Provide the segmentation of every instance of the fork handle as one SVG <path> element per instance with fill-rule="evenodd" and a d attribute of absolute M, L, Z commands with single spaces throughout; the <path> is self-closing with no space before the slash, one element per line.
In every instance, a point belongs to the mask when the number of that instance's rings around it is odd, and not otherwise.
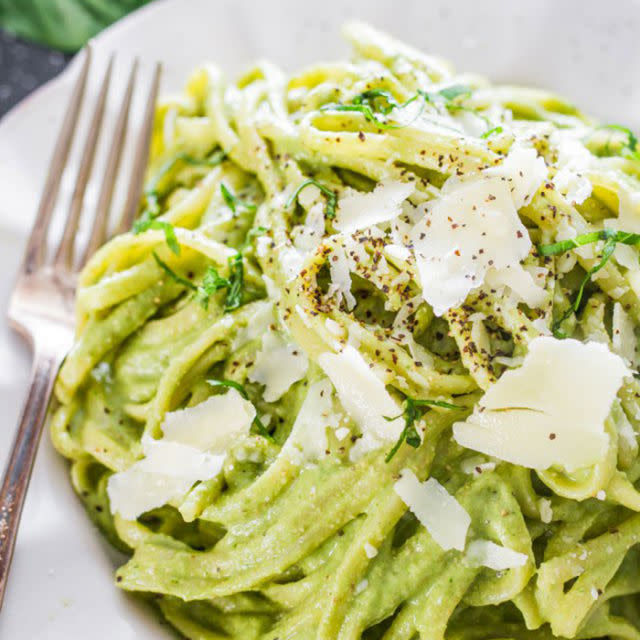
<path fill-rule="evenodd" d="M 4 597 L 21 514 L 40 439 L 55 378 L 63 356 L 51 349 L 35 349 L 30 384 L 17 431 L 4 473 L 0 493 L 0 608 Z"/>

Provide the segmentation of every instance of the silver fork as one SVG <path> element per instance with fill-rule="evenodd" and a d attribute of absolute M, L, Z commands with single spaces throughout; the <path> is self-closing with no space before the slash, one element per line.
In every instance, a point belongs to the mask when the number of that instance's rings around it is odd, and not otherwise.
<path fill-rule="evenodd" d="M 84 194 L 91 174 L 96 148 L 102 125 L 113 65 L 113 57 L 109 62 L 93 111 L 62 236 L 52 257 L 48 257 L 47 236 L 62 176 L 69 154 L 80 112 L 91 63 L 91 50 L 86 48 L 82 66 L 58 137 L 34 223 L 8 309 L 9 324 L 29 342 L 33 355 L 31 379 L 16 435 L 4 474 L 0 491 L 0 608 L 4 597 L 21 514 L 56 374 L 61 363 L 71 346 L 74 332 L 74 316 L 73 311 L 77 274 L 88 258 L 109 236 L 108 216 L 125 139 L 132 96 L 136 79 L 137 62 L 133 63 L 120 108 L 108 154 L 98 201 L 93 217 L 88 241 L 76 258 L 76 235 L 83 207 Z M 146 103 L 143 123 L 136 142 L 134 160 L 123 212 L 115 231 L 120 232 L 129 229 L 137 212 L 147 160 L 161 68 L 156 64 Z"/>

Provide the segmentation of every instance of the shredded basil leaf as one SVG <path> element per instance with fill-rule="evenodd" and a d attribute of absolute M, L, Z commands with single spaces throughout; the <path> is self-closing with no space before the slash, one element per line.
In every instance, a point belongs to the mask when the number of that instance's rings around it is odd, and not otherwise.
<path fill-rule="evenodd" d="M 158 170 L 148 184 L 145 190 L 144 194 L 146 201 L 146 207 L 139 218 L 144 219 L 152 219 L 158 216 L 160 212 L 159 200 L 164 194 L 160 189 L 160 184 L 165 177 L 170 173 L 179 162 L 194 166 L 200 166 L 213 167 L 219 165 L 226 157 L 226 153 L 218 149 L 209 156 L 203 159 L 181 152 L 166 161 Z"/>
<path fill-rule="evenodd" d="M 180 255 L 180 246 L 177 239 L 173 225 L 168 222 L 155 219 L 146 218 L 135 221 L 133 228 L 133 233 L 136 235 L 150 229 L 162 230 L 164 233 L 166 242 L 171 251 L 177 255 Z"/>
<path fill-rule="evenodd" d="M 469 97 L 472 92 L 471 88 L 465 85 L 453 85 L 436 92 L 431 92 L 418 89 L 417 94 L 423 97 L 427 102 L 436 103 L 442 101 L 444 101 L 446 108 L 454 108 L 458 107 L 455 100 L 460 97 Z M 409 103 L 408 100 L 405 105 Z"/>
<path fill-rule="evenodd" d="M 239 250 L 242 252 L 246 249 L 251 245 L 251 241 L 255 238 L 264 235 L 269 231 L 266 227 L 259 226 L 250 229 L 247 234 L 244 241 Z"/>
<path fill-rule="evenodd" d="M 395 108 L 401 109 L 413 102 L 422 94 L 419 92 L 402 104 L 397 102 L 395 98 L 389 91 L 382 89 L 372 89 L 357 95 L 353 98 L 350 104 L 332 103 L 322 106 L 320 110 L 325 111 L 327 110 L 349 112 L 358 112 L 362 114 L 368 122 L 374 123 L 378 128 L 385 129 L 400 128 L 406 126 L 386 122 L 377 116 L 382 115 L 387 116 Z"/>
<path fill-rule="evenodd" d="M 457 98 L 470 96 L 472 91 L 470 87 L 463 85 L 453 85 L 436 92 L 417 90 L 416 94 L 403 103 L 399 103 L 390 91 L 382 89 L 371 89 L 357 95 L 352 99 L 350 104 L 334 103 L 324 105 L 319 109 L 323 112 L 327 110 L 349 112 L 360 112 L 368 122 L 374 123 L 378 128 L 385 129 L 403 128 L 409 125 L 390 123 L 378 116 L 388 116 L 395 109 L 403 109 L 421 97 L 428 103 L 436 103 L 444 100 L 446 108 L 463 108 L 455 102 Z M 420 116 L 422 109 L 416 116 L 416 118 Z"/>
<path fill-rule="evenodd" d="M 224 201 L 234 214 L 240 210 L 244 210 L 252 213 L 256 211 L 257 207 L 255 204 L 244 202 L 246 201 L 241 200 L 231 193 L 224 183 L 220 183 L 220 188 Z"/>
<path fill-rule="evenodd" d="M 640 161 L 640 149 L 638 149 L 638 139 L 631 129 L 625 126 L 616 124 L 607 124 L 596 127 L 596 130 L 608 130 L 618 132 L 624 135 L 624 141 L 620 141 L 620 147 L 615 150 L 611 150 L 610 139 L 604 146 L 604 151 L 606 155 L 618 155 L 638 161 Z"/>
<path fill-rule="evenodd" d="M 491 135 L 498 134 L 503 132 L 503 127 L 499 126 L 497 126 L 490 129 L 484 133 L 480 136 L 482 139 L 486 139 L 490 137 Z"/>
<path fill-rule="evenodd" d="M 566 333 L 560 329 L 563 322 L 573 314 L 577 313 L 580 307 L 586 285 L 591 280 L 592 276 L 604 267 L 613 254 L 617 244 L 622 244 L 634 246 L 640 244 L 640 234 L 604 228 L 605 229 L 580 235 L 573 238 L 551 244 L 538 246 L 538 252 L 544 256 L 557 255 L 582 246 L 604 240 L 600 261 L 588 271 L 582 281 L 577 294 L 573 302 L 557 320 L 552 324 L 552 333 L 559 338 L 566 338 Z"/>
<path fill-rule="evenodd" d="M 188 288 L 188 289 L 196 291 L 197 287 L 190 281 L 180 276 L 176 273 L 163 261 L 159 257 L 155 251 L 152 252 L 154 258 L 156 262 L 163 271 L 172 279 L 176 282 Z"/>
<path fill-rule="evenodd" d="M 210 296 L 221 289 L 229 286 L 229 280 L 220 276 L 216 268 L 209 265 L 202 282 L 197 289 L 195 298 L 206 311 L 208 308 Z"/>
<path fill-rule="evenodd" d="M 285 206 L 288 208 L 296 201 L 301 191 L 308 186 L 312 185 L 316 187 L 325 195 L 326 199 L 325 214 L 326 218 L 331 219 L 335 218 L 337 202 L 337 195 L 333 190 L 312 178 L 308 178 L 299 185 L 288 200 Z"/>
<path fill-rule="evenodd" d="M 132 228 L 133 234 L 138 234 L 150 229 L 156 229 L 164 231 L 167 244 L 173 253 L 180 256 L 180 246 L 177 240 L 173 226 L 169 222 L 156 220 L 160 212 L 160 205 L 159 200 L 164 194 L 160 192 L 159 187 L 160 183 L 179 161 L 194 166 L 216 166 L 222 162 L 227 155 L 219 149 L 204 160 L 181 152 L 165 162 L 156 173 L 149 183 L 144 194 L 147 206 L 134 223 Z"/>
<path fill-rule="evenodd" d="M 456 84 L 443 89 L 438 92 L 445 100 L 450 101 L 462 96 L 465 97 L 469 97 L 471 94 L 471 88 L 465 85 Z"/>
<path fill-rule="evenodd" d="M 156 262 L 167 275 L 176 282 L 195 292 L 195 299 L 204 309 L 208 309 L 209 300 L 212 295 L 219 290 L 227 288 L 224 310 L 226 312 L 231 311 L 241 306 L 244 283 L 244 277 L 243 258 L 240 252 L 229 258 L 229 277 L 225 278 L 221 276 L 215 267 L 209 266 L 201 284 L 197 286 L 190 281 L 175 273 L 153 250 L 153 255 Z"/>
<path fill-rule="evenodd" d="M 625 146 L 632 152 L 636 152 L 637 148 L 638 140 L 634 133 L 627 127 L 621 125 L 615 124 L 608 124 L 598 127 L 601 129 L 607 129 L 612 130 L 619 131 L 625 134 L 627 138 L 627 142 Z"/>
<path fill-rule="evenodd" d="M 391 92 L 383 89 L 373 89 L 360 93 L 352 99 L 352 104 L 357 105 L 364 105 L 371 110 L 371 118 L 375 112 L 387 115 L 396 107 L 401 107 Z"/>
<path fill-rule="evenodd" d="M 275 440 L 264 424 L 260 419 L 256 413 L 256 415 L 253 421 L 253 425 L 256 431 L 259 435 L 272 442 Z"/>
<path fill-rule="evenodd" d="M 392 417 L 385 417 L 386 420 L 391 421 L 403 416 L 405 423 L 404 428 L 396 442 L 385 458 L 386 463 L 390 462 L 404 442 L 413 448 L 417 448 L 421 444 L 421 439 L 415 425 L 416 421 L 425 413 L 419 408 L 435 406 L 453 410 L 463 409 L 464 407 L 443 401 L 414 399 L 410 397 L 406 397 L 403 403 L 403 413 L 398 416 Z"/>
<path fill-rule="evenodd" d="M 217 386 L 232 388 L 238 391 L 243 398 L 247 400 L 249 399 L 247 392 L 243 385 L 235 381 L 227 379 L 207 379 L 207 383 L 214 387 Z"/>
<path fill-rule="evenodd" d="M 225 312 L 231 311 L 241 306 L 244 283 L 244 276 L 243 259 L 242 254 L 239 252 L 229 259 L 229 278 L 222 277 L 216 268 L 211 266 L 207 269 L 201 285 L 196 288 L 196 299 L 204 309 L 208 309 L 209 299 L 216 292 L 222 289 L 227 289 L 224 307 Z"/>
<path fill-rule="evenodd" d="M 225 311 L 230 311 L 239 307 L 242 302 L 242 293 L 244 285 L 244 279 L 243 256 L 239 251 L 237 254 L 229 258 L 229 268 L 228 289 L 225 304 Z"/>
<path fill-rule="evenodd" d="M 578 247 L 597 242 L 601 240 L 630 245 L 635 245 L 640 244 L 640 234 L 606 228 L 605 229 L 580 235 L 569 239 L 546 245 L 542 245 L 538 246 L 538 252 L 543 256 L 557 255 Z"/>

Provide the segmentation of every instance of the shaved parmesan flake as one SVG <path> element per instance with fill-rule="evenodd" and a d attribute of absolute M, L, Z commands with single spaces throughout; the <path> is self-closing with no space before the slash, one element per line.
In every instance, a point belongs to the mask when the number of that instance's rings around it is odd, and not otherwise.
<path fill-rule="evenodd" d="M 594 157 L 581 141 L 573 132 L 558 130 L 552 134 L 550 141 L 557 148 L 557 163 L 558 169 L 553 178 L 553 182 L 557 190 L 564 195 L 570 204 L 580 204 L 591 195 L 592 189 L 591 182 L 583 173 L 593 166 Z"/>
<path fill-rule="evenodd" d="M 541 317 L 536 319 L 531 322 L 532 327 L 542 335 L 551 336 L 552 332 L 550 326 L 550 319 L 543 317 Z M 521 365 L 521 362 L 517 363 Z"/>
<path fill-rule="evenodd" d="M 635 270 L 638 265 L 638 251 L 631 246 L 618 243 L 614 251 L 614 255 L 615 259 L 619 264 L 627 269 Z M 605 227 L 618 228 L 617 219 L 615 219 L 615 225 L 610 223 L 614 221 L 609 220 L 605 221 Z"/>
<path fill-rule="evenodd" d="M 306 216 L 304 225 L 295 226 L 292 232 L 294 239 L 294 246 L 298 249 L 305 253 L 312 251 L 321 243 L 325 230 L 324 206 L 320 201 L 310 208 Z"/>
<path fill-rule="evenodd" d="M 209 479 L 217 475 L 222 468 L 225 456 L 205 454 L 193 447 L 173 442 L 155 441 L 149 438 L 144 444 L 145 458 L 135 463 L 125 471 L 113 474 L 108 480 L 107 489 L 112 513 L 117 513 L 126 520 L 134 520 L 142 514 L 183 496 L 195 482 Z"/>
<path fill-rule="evenodd" d="M 349 261 L 343 249 L 338 247 L 333 251 L 331 259 L 329 262 L 331 282 L 328 291 L 328 298 L 336 296 L 339 302 L 344 299 L 346 306 L 349 311 L 355 306 L 356 300 L 351 291 L 352 282 L 350 272 L 350 266 Z"/>
<path fill-rule="evenodd" d="M 408 260 L 411 254 L 410 250 L 406 247 L 402 245 L 396 244 L 389 244 L 384 247 L 384 250 L 390 258 L 395 259 L 399 261 L 404 261 Z"/>
<path fill-rule="evenodd" d="M 326 429 L 330 427 L 335 429 L 339 423 L 339 416 L 333 411 L 332 390 L 330 381 L 325 378 L 309 386 L 305 399 L 299 411 L 289 436 L 282 450 L 283 454 L 296 464 L 316 461 L 325 455 L 328 445 Z"/>
<path fill-rule="evenodd" d="M 462 551 L 465 546 L 466 537 L 471 521 L 470 516 L 460 504 L 438 481 L 432 477 L 422 484 L 411 470 L 406 469 L 402 471 L 401 478 L 394 484 L 394 490 L 419 520 L 426 528 L 434 540 L 443 550 L 456 549 Z"/>
<path fill-rule="evenodd" d="M 195 406 L 167 413 L 162 424 L 163 437 L 159 441 L 145 436 L 142 441 L 144 457 L 124 471 L 116 473 L 109 478 L 107 488 L 112 513 L 119 513 L 124 519 L 134 520 L 143 513 L 180 498 L 198 481 L 204 481 L 214 477 L 221 471 L 228 447 L 240 437 L 249 433 L 250 427 L 256 414 L 254 406 L 242 397 L 236 389 L 231 388 L 224 394 L 216 395 Z"/>
<path fill-rule="evenodd" d="M 492 268 L 488 269 L 485 276 L 485 281 L 490 287 L 495 288 L 506 285 L 517 297 L 531 307 L 534 308 L 542 306 L 547 296 L 545 290 L 535 282 L 533 275 L 527 270 L 523 268 L 519 264 L 514 267 L 509 267 L 499 270 Z"/>
<path fill-rule="evenodd" d="M 496 467 L 496 463 L 491 461 L 487 461 L 481 456 L 476 456 L 463 460 L 460 464 L 460 468 L 463 473 L 470 475 L 478 476 L 487 471 L 493 471 Z"/>
<path fill-rule="evenodd" d="M 297 345 L 288 342 L 275 331 L 269 331 L 264 336 L 262 342 L 262 348 L 255 357 L 255 363 L 248 375 L 249 380 L 265 385 L 263 396 L 267 402 L 273 402 L 277 400 L 296 382 L 305 376 L 308 366 L 308 360 L 306 355 Z"/>
<path fill-rule="evenodd" d="M 529 202 L 548 175 L 548 171 L 543 158 L 537 155 L 537 151 L 532 148 L 527 148 L 520 146 L 514 146 L 502 163 L 486 170 L 484 174 L 490 177 L 497 177 L 506 182 L 511 193 L 515 207 L 519 209 Z"/>
<path fill-rule="evenodd" d="M 300 272 L 304 263 L 305 254 L 296 248 L 291 246 L 284 246 L 279 249 L 278 255 L 281 267 L 287 282 L 294 280 Z"/>
<path fill-rule="evenodd" d="M 309 314 L 304 308 L 299 305 L 296 305 L 295 308 L 296 313 L 300 318 L 304 325 L 308 328 L 312 328 L 311 317 Z"/>
<path fill-rule="evenodd" d="M 635 459 L 638 454 L 639 446 L 637 435 L 632 424 L 619 403 L 615 403 L 612 416 L 621 442 L 626 450 L 630 460 Z"/>
<path fill-rule="evenodd" d="M 551 522 L 553 518 L 553 511 L 552 507 L 551 500 L 546 498 L 540 498 L 538 501 L 538 506 L 540 515 L 540 519 L 543 523 L 547 524 Z"/>
<path fill-rule="evenodd" d="M 475 566 L 484 566 L 497 571 L 502 571 L 520 567 L 525 565 L 528 559 L 528 555 L 494 543 L 488 540 L 478 539 L 469 543 L 466 553 L 466 558 L 469 563 Z"/>
<path fill-rule="evenodd" d="M 640 193 L 632 190 L 625 185 L 619 182 L 618 187 L 619 206 L 618 219 L 619 228 L 636 233 L 640 233 Z"/>
<path fill-rule="evenodd" d="M 559 191 L 564 194 L 570 204 L 581 204 L 591 195 L 592 189 L 591 182 L 585 176 L 565 168 L 561 168 L 555 175 L 553 180 L 554 184 Z"/>
<path fill-rule="evenodd" d="M 460 111 L 456 112 L 452 116 L 453 121 L 459 124 L 464 132 L 468 135 L 479 138 L 487 131 L 487 123 L 483 116 L 481 117 L 470 111 L 464 110 Z"/>
<path fill-rule="evenodd" d="M 244 399 L 236 389 L 229 388 L 226 393 L 212 396 L 203 402 L 195 406 L 167 413 L 161 427 L 165 440 L 190 446 L 202 451 L 207 451 L 215 453 L 224 453 L 230 445 L 241 435 L 248 434 L 256 412 L 252 403 Z"/>
<path fill-rule="evenodd" d="M 626 359 L 626 361 L 634 366 L 637 360 L 636 353 L 638 342 L 634 330 L 633 322 L 620 303 L 616 302 L 613 307 L 612 328 L 612 346 L 614 352 Z"/>
<path fill-rule="evenodd" d="M 265 274 L 263 274 L 262 277 L 267 293 L 268 299 L 273 302 L 278 302 L 281 298 L 281 292 L 275 283 L 274 280 Z"/>
<path fill-rule="evenodd" d="M 339 200 L 334 225 L 341 232 L 348 233 L 394 219 L 401 213 L 401 204 L 414 192 L 414 186 L 410 183 L 405 183 L 397 181 L 388 181 L 380 183 L 371 193 L 351 191 Z"/>
<path fill-rule="evenodd" d="M 368 587 L 368 580 L 366 579 L 361 580 L 356 586 L 354 591 L 354 595 L 357 595 L 363 591 Z"/>
<path fill-rule="evenodd" d="M 259 257 L 263 257 L 267 256 L 271 249 L 271 245 L 273 241 L 269 236 L 265 235 L 261 235 L 255 239 L 256 247 L 256 255 Z"/>
<path fill-rule="evenodd" d="M 454 438 L 460 445 L 521 466 L 541 470 L 558 465 L 569 472 L 595 464 L 605 456 L 609 443 L 609 437 L 605 430 L 605 421 L 625 376 L 630 374 L 621 357 L 610 352 L 605 345 L 593 342 L 583 343 L 572 339 L 560 340 L 550 337 L 538 337 L 530 342 L 528 352 L 521 367 L 507 371 L 492 385 L 481 399 L 473 414 L 464 422 L 459 422 L 453 425 Z"/>
<path fill-rule="evenodd" d="M 424 299 L 432 306 L 435 314 L 440 315 L 463 302 L 470 291 L 482 285 L 489 270 L 493 282 L 507 285 L 529 305 L 538 306 L 544 299 L 544 291 L 536 285 L 531 274 L 524 269 L 520 263 L 529 253 L 532 245 L 528 232 L 518 217 L 517 209 L 529 200 L 546 176 L 546 167 L 542 158 L 537 158 L 534 150 L 515 148 L 505 159 L 502 164 L 487 170 L 480 176 L 466 181 L 450 178 L 443 187 L 441 197 L 425 204 L 425 215 L 414 227 L 411 234 Z"/>
<path fill-rule="evenodd" d="M 344 337 L 344 331 L 341 325 L 332 319 L 327 317 L 325 320 L 325 326 L 328 331 L 335 337 L 340 338 Z"/>
<path fill-rule="evenodd" d="M 384 418 L 399 416 L 401 409 L 386 389 L 384 384 L 370 368 L 360 353 L 351 345 L 347 345 L 340 354 L 324 353 L 318 358 L 318 362 L 335 387 L 342 405 L 361 430 L 363 436 L 351 450 L 352 460 L 388 442 L 395 442 L 401 434 L 403 427 L 403 421 L 401 417 L 388 421 Z"/>

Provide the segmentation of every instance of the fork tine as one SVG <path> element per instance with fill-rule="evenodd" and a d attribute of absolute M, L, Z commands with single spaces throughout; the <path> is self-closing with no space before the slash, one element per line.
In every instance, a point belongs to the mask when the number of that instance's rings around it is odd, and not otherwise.
<path fill-rule="evenodd" d="M 62 237 L 54 259 L 54 266 L 59 269 L 71 269 L 73 261 L 74 246 L 77 229 L 83 205 L 86 188 L 93 164 L 106 104 L 113 66 L 113 55 L 109 61 L 103 80 L 101 89 L 97 99 L 83 151 L 77 175 L 71 202 Z"/>
<path fill-rule="evenodd" d="M 138 65 L 137 58 L 133 63 L 127 84 L 126 90 L 115 127 L 112 143 L 110 147 L 106 166 L 103 176 L 102 185 L 99 196 L 90 236 L 79 266 L 83 267 L 88 259 L 106 240 L 109 214 L 115 182 L 117 176 L 122 154 L 127 126 L 130 107 Z"/>
<path fill-rule="evenodd" d="M 67 161 L 76 128 L 79 112 L 82 102 L 91 59 L 91 48 L 86 46 L 83 64 L 76 82 L 64 120 L 55 145 L 55 150 L 50 163 L 45 184 L 30 237 L 27 243 L 23 268 L 26 273 L 31 273 L 41 265 L 44 259 L 46 247 L 46 238 L 63 171 Z"/>
<path fill-rule="evenodd" d="M 117 228 L 117 233 L 122 233 L 129 230 L 137 213 L 145 175 L 154 120 L 156 101 L 158 93 L 162 68 L 161 64 L 157 62 L 155 67 L 149 95 L 146 103 L 143 124 L 137 143 L 131 178 L 121 219 Z"/>

